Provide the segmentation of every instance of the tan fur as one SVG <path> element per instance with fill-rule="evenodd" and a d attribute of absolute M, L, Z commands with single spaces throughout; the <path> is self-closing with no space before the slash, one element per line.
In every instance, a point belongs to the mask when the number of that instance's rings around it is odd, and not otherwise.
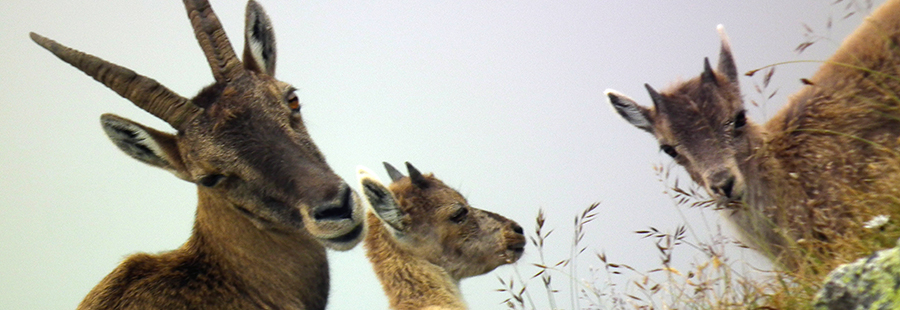
<path fill-rule="evenodd" d="M 236 57 L 209 3 L 203 0 L 183 0 L 199 42 L 211 66 L 216 82 L 189 100 L 130 70 L 74 50 L 35 34 L 32 39 L 62 59 L 85 72 L 145 110 L 166 121 L 177 130 L 177 134 L 165 133 L 112 114 L 102 115 L 101 122 L 106 133 L 119 148 L 137 160 L 169 171 L 180 178 L 198 185 L 198 202 L 195 223 L 190 239 L 178 249 L 164 253 L 131 255 L 97 285 L 79 305 L 78 309 L 325 309 L 329 289 L 329 277 L 326 249 L 347 250 L 356 245 L 365 234 L 361 200 L 351 188 L 332 171 L 306 131 L 293 87 L 274 78 L 275 43 L 268 17 L 254 0 L 248 1 L 245 40 L 253 40 L 256 50 L 245 50 L 243 62 Z"/>
<path fill-rule="evenodd" d="M 736 80 L 732 82 L 722 69 L 730 67 L 721 60 L 718 70 L 675 86 L 654 97 L 654 108 L 634 108 L 629 98 L 610 92 L 610 100 L 622 116 L 655 135 L 663 148 L 670 147 L 678 154 L 674 159 L 688 171 L 693 179 L 729 209 L 730 217 L 756 247 L 776 257 L 789 266 L 796 265 L 800 259 L 784 252 L 800 243 L 827 243 L 860 233 L 860 223 L 876 212 L 892 212 L 900 183 L 900 83 L 900 1 L 891 0 L 880 7 L 852 34 L 810 80 L 811 84 L 794 95 L 776 116 L 761 126 L 750 121 L 742 128 L 735 127 L 737 116 L 744 108 Z M 730 46 L 723 36 L 722 58 L 730 59 Z M 828 256 L 832 251 L 825 246 L 812 254 Z"/>
<path fill-rule="evenodd" d="M 428 184 L 423 187 L 405 177 L 392 183 L 389 190 L 369 175 L 362 181 L 364 192 L 372 205 L 380 202 L 371 199 L 372 188 L 378 187 L 391 202 L 386 204 L 395 204 L 403 214 L 399 230 L 382 221 L 373 209 L 368 215 L 369 232 L 364 240 L 367 254 L 389 300 L 392 309 L 467 309 L 459 290 L 459 281 L 464 278 L 484 274 L 501 265 L 514 262 L 521 256 L 525 241 L 521 228 L 514 222 L 499 215 L 471 207 L 461 195 L 431 175 L 424 175 L 423 180 Z M 469 210 L 464 220 L 458 223 L 451 219 L 461 207 Z"/>
<path fill-rule="evenodd" d="M 407 252 L 396 244 L 392 236 L 375 214 L 369 212 L 367 216 L 370 229 L 364 241 L 367 255 L 387 295 L 392 309 L 423 309 L 427 306 L 439 307 L 449 309 L 467 309 L 459 291 L 458 284 L 447 273 L 444 269 L 424 259 Z"/>

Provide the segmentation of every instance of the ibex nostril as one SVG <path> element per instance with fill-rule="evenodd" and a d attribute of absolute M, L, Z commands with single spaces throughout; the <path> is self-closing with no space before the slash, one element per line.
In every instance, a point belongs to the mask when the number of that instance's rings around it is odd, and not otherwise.
<path fill-rule="evenodd" d="M 524 231 L 522 227 L 515 223 L 513 223 L 512 222 L 511 227 L 513 231 L 514 232 L 521 235 L 524 235 Z"/>
<path fill-rule="evenodd" d="M 732 196 L 735 183 L 735 177 L 727 173 L 718 173 L 713 179 L 711 189 L 716 193 L 730 198 Z"/>
<path fill-rule="evenodd" d="M 732 197 L 732 193 L 735 182 L 735 178 L 731 176 L 721 188 L 721 190 L 726 197 Z"/>
<path fill-rule="evenodd" d="M 348 187 L 344 187 L 336 200 L 331 203 L 320 206 L 315 210 L 314 215 L 315 220 L 336 220 L 349 219 L 352 217 L 353 209 L 353 201 L 352 192 Z"/>

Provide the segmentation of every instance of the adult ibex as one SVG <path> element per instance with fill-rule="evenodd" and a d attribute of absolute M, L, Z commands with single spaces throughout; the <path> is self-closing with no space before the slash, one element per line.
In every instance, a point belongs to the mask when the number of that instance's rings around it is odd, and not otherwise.
<path fill-rule="evenodd" d="M 368 215 L 369 232 L 364 240 L 367 254 L 390 302 L 391 309 L 402 310 L 424 309 L 435 310 L 466 309 L 466 305 L 460 294 L 458 282 L 462 279 L 487 273 L 499 266 L 512 263 L 521 258 L 526 241 L 522 229 L 517 223 L 497 214 L 471 207 L 463 196 L 430 174 L 424 175 L 407 162 L 408 178 L 387 163 L 384 164 L 393 182 L 388 187 L 383 184 L 369 171 L 360 168 L 358 175 L 363 195 L 371 206 Z"/>
<path fill-rule="evenodd" d="M 183 0 L 196 36 L 212 70 L 215 81 L 192 99 L 183 98 L 151 79 L 93 56 L 68 48 L 32 32 L 33 40 L 60 58 L 101 82 L 138 106 L 170 124 L 178 134 L 164 133 L 112 114 L 102 115 L 101 122 L 106 133 L 121 150 L 139 161 L 168 170 L 181 179 L 198 184 L 198 203 L 192 236 L 179 249 L 154 255 L 138 254 L 130 256 L 96 286 L 79 305 L 81 309 L 324 309 L 329 289 L 329 275 L 325 249 L 347 250 L 356 245 L 364 235 L 363 208 L 355 192 L 331 170 L 307 133 L 300 114 L 300 106 L 293 87 L 275 79 L 275 41 L 269 18 L 258 4 L 252 0 L 247 4 L 243 63 L 236 55 L 209 3 L 204 0 Z"/>
<path fill-rule="evenodd" d="M 660 93 L 645 84 L 653 103 L 652 109 L 640 106 L 633 100 L 612 90 L 605 92 L 617 113 L 633 125 L 654 135 L 659 142 L 661 149 L 687 170 L 693 180 L 700 185 L 723 206 L 728 206 L 731 220 L 741 229 L 745 237 L 763 251 L 776 257 L 784 256 L 786 247 L 795 246 L 800 239 L 827 244 L 859 228 L 864 210 L 884 209 L 885 201 L 897 198 L 900 187 L 900 140 L 900 1 L 893 0 L 879 7 L 841 46 L 796 95 L 766 125 L 759 125 L 747 119 L 738 81 L 738 73 L 728 40 L 721 28 L 722 45 L 716 70 L 706 60 L 701 75 Z M 782 257 L 782 262 L 791 265 L 796 257 Z"/>

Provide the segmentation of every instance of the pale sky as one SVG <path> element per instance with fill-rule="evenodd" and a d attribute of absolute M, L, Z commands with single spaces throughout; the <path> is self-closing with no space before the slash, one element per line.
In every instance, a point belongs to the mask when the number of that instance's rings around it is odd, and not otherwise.
<path fill-rule="evenodd" d="M 406 160 L 460 190 L 473 206 L 505 215 L 532 232 L 539 207 L 547 211 L 547 227 L 555 229 L 544 255 L 554 262 L 568 257 L 573 217 L 594 202 L 601 201 L 598 219 L 587 228 L 579 278 L 588 278 L 589 265 L 600 266 L 593 253 L 605 252 L 610 260 L 645 270 L 659 265 L 653 241 L 640 238 L 634 231 L 653 227 L 670 231 L 687 222 L 701 241 L 722 222 L 713 210 L 677 210 L 651 168 L 656 164 L 673 165 L 650 136 L 619 119 L 608 106 L 602 92 L 609 87 L 650 105 L 643 83 L 660 89 L 700 73 L 704 56 L 716 61 L 720 44 L 715 25 L 725 24 L 741 72 L 777 62 L 802 59 L 825 60 L 838 43 L 821 41 L 799 56 L 792 49 L 802 42 L 803 23 L 838 42 L 862 21 L 859 15 L 843 21 L 843 4 L 831 5 L 832 0 L 766 1 L 291 1 L 259 0 L 273 21 L 278 44 L 278 78 L 297 87 L 308 129 L 334 171 L 355 186 L 357 165 L 367 166 L 386 181 L 382 160 L 400 167 Z M 0 309 L 74 309 L 86 293 L 130 253 L 172 250 L 188 239 L 196 205 L 195 187 L 164 171 L 146 166 L 121 153 L 100 130 L 99 115 L 111 112 L 169 132 L 171 128 L 33 43 L 27 33 L 32 31 L 152 77 L 187 98 L 214 81 L 179 1 L 100 1 L 3 0 L 0 7 L 0 211 Z M 329 309 L 383 309 L 388 305 L 361 247 L 351 251 L 329 253 L 332 279 Z M 504 266 L 487 275 L 462 281 L 462 294 L 472 309 L 499 309 L 507 295 L 494 291 L 502 287 L 496 277 L 510 278 L 514 268 Z M 779 66 L 772 83 L 779 93 L 768 101 L 767 112 L 750 108 L 756 122 L 773 113 L 817 67 L 814 63 Z M 244 1 L 211 1 L 235 47 L 241 47 Z M 530 244 L 517 267 L 525 278 L 536 272 L 537 252 Z M 752 89 L 755 78 L 741 77 L 746 100 L 761 98 Z M 688 250 L 680 252 L 683 267 L 702 256 Z M 733 253 L 758 267 L 766 264 L 747 253 Z M 833 15 L 835 28 L 829 33 L 824 26 Z M 539 281 L 533 282 L 534 295 L 541 295 Z M 562 280 L 560 301 L 569 294 Z"/>

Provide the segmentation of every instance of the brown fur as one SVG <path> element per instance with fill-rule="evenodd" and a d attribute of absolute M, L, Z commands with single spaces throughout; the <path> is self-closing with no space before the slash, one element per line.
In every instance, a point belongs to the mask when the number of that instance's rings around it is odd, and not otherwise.
<path fill-rule="evenodd" d="M 752 243 L 789 266 L 799 263 L 797 255 L 785 252 L 799 243 L 819 243 L 814 255 L 832 255 L 826 244 L 860 234 L 860 224 L 874 213 L 891 212 L 892 199 L 900 196 L 897 188 L 900 183 L 900 140 L 900 80 L 900 1 L 892 0 L 880 7 L 852 34 L 810 80 L 812 84 L 793 96 L 777 115 L 762 126 L 749 121 L 741 129 L 735 125 L 744 108 L 737 82 L 723 71 L 734 66 L 730 48 L 724 37 L 718 70 L 705 70 L 700 76 L 654 96 L 654 109 L 638 107 L 628 98 L 609 91 L 610 100 L 623 117 L 655 135 L 664 149 L 671 146 L 677 155 L 674 159 L 689 172 L 692 178 L 725 206 L 735 208 L 728 211 L 732 219 Z"/>
<path fill-rule="evenodd" d="M 463 196 L 431 175 L 420 176 L 421 182 L 412 181 L 416 176 L 404 177 L 392 183 L 389 190 L 372 177 L 361 173 L 361 181 L 365 195 L 373 206 L 368 215 L 369 232 L 365 239 L 367 255 L 389 299 L 392 309 L 465 309 L 466 305 L 461 297 L 458 285 L 461 279 L 486 273 L 501 265 L 514 262 L 521 256 L 525 241 L 521 228 L 514 222 L 499 215 L 471 207 Z M 377 214 L 379 206 L 389 205 L 396 206 L 402 215 L 392 225 L 390 219 L 382 220 Z M 469 211 L 459 222 L 454 221 L 461 207 Z"/>
<path fill-rule="evenodd" d="M 328 271 L 325 249 L 305 232 L 279 233 L 261 231 L 220 198 L 201 192 L 194 232 L 188 241 L 179 249 L 157 255 L 143 254 L 132 255 L 104 279 L 86 297 L 78 309 L 324 309 L 329 288 Z"/>
<path fill-rule="evenodd" d="M 111 114 L 101 117 L 104 130 L 118 147 L 135 159 L 168 170 L 180 178 L 198 184 L 198 204 L 193 232 L 188 241 L 178 249 L 154 255 L 141 253 L 130 256 L 96 286 L 79 305 L 79 309 L 325 309 L 329 287 L 329 278 L 326 247 L 344 251 L 355 246 L 365 233 L 361 203 L 355 193 L 330 168 L 306 131 L 292 87 L 274 78 L 274 38 L 268 18 L 262 8 L 252 0 L 248 3 L 245 39 L 264 48 L 252 50 L 245 44 L 244 62 L 237 59 L 209 4 L 202 0 L 184 0 L 199 41 L 211 65 L 216 82 L 190 100 L 184 99 L 149 79 L 95 57 L 72 50 L 53 41 L 33 34 L 34 40 L 64 60 L 83 70 L 144 109 L 165 120 L 179 131 L 175 136 Z"/>

